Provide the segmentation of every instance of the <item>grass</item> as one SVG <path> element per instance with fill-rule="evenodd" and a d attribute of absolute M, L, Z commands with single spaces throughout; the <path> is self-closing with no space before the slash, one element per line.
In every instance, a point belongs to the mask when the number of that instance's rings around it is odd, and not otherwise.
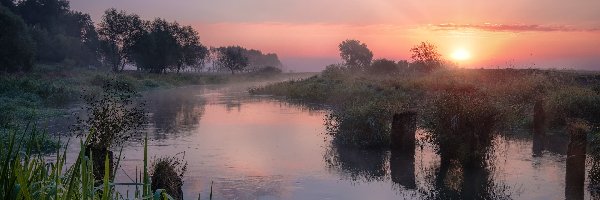
<path fill-rule="evenodd" d="M 104 177 L 100 179 L 94 178 L 92 156 L 88 157 L 85 151 L 86 141 L 80 141 L 81 149 L 76 161 L 70 166 L 66 166 L 66 148 L 56 148 L 54 161 L 47 161 L 45 154 L 35 153 L 43 150 L 44 139 L 35 139 L 44 134 L 33 129 L 29 130 L 11 129 L 0 133 L 2 136 L 0 141 L 5 148 L 0 148 L 0 199 L 23 199 L 28 200 L 32 199 L 41 200 L 51 199 L 55 200 L 70 199 L 104 200 L 113 199 L 122 199 L 126 198 L 115 189 L 119 186 L 136 186 L 135 194 L 133 199 L 174 199 L 162 189 L 150 190 L 151 183 L 147 168 L 148 158 L 147 138 L 144 144 L 144 166 L 143 177 L 132 183 L 116 183 L 111 177 L 108 156 L 104 157 Z M 141 190 L 137 186 L 143 186 Z"/>
<path fill-rule="evenodd" d="M 86 91 L 99 91 L 104 84 L 109 81 L 117 81 L 131 86 L 137 91 L 144 91 L 163 88 L 168 88 L 189 85 L 222 84 L 223 83 L 240 82 L 282 78 L 293 75 L 238 74 L 238 75 L 202 73 L 183 73 L 153 74 L 137 71 L 127 71 L 120 73 L 109 72 L 105 70 L 76 69 L 64 69 L 60 66 L 42 65 L 34 68 L 34 72 L 22 74 L 1 74 L 0 79 L 0 111 L 0 127 L 20 126 L 22 122 L 33 121 L 66 114 L 64 108 L 80 100 L 80 96 Z"/>
<path fill-rule="evenodd" d="M 304 79 L 277 83 L 250 90 L 252 94 L 268 94 L 306 102 L 324 104 L 331 108 L 331 113 L 326 122 L 328 130 L 334 141 L 349 145 L 370 148 L 385 147 L 389 145 L 390 122 L 392 114 L 408 111 L 416 111 L 420 117 L 419 126 L 432 132 L 436 130 L 448 130 L 448 123 L 453 117 L 461 129 L 476 129 L 477 123 L 489 119 L 491 129 L 508 129 L 528 127 L 532 124 L 533 103 L 537 100 L 544 100 L 551 128 L 562 128 L 568 118 L 580 118 L 595 124 L 600 123 L 600 74 L 589 72 L 525 69 L 446 69 L 429 73 L 401 72 L 396 74 L 376 75 L 363 72 L 353 73 L 343 67 L 329 67 L 319 75 Z M 439 138 L 430 138 L 439 144 L 444 133 L 437 131 Z M 477 135 L 481 133 L 468 133 Z"/>

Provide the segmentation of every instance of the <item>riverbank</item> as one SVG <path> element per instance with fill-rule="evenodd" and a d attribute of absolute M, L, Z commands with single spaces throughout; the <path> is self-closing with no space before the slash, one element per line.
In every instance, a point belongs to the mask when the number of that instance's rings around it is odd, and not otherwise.
<path fill-rule="evenodd" d="M 282 82 L 251 90 L 252 94 L 269 94 L 307 102 L 325 104 L 334 108 L 326 121 L 329 133 L 334 139 L 344 144 L 365 147 L 383 147 L 389 145 L 392 116 L 397 113 L 414 112 L 418 115 L 418 126 L 433 132 L 447 130 L 448 120 L 458 119 L 466 129 L 487 120 L 492 122 L 490 129 L 528 128 L 532 126 L 533 118 L 533 106 L 537 101 L 542 101 L 549 128 L 563 128 L 571 118 L 583 119 L 592 124 L 600 123 L 600 74 L 595 72 L 525 69 L 450 69 L 427 73 L 406 72 L 383 75 L 375 75 L 363 72 L 351 72 L 343 68 L 329 68 L 319 75 L 304 80 Z"/>
<path fill-rule="evenodd" d="M 310 73 L 306 74 L 301 73 L 291 74 L 238 74 L 234 75 L 209 73 L 181 73 L 153 74 L 136 71 L 127 71 L 120 73 L 115 73 L 104 70 L 78 69 L 62 69 L 56 66 L 38 66 L 33 72 L 20 74 L 5 74 L 0 77 L 0 100 L 4 103 L 0 104 L 0 127 L 7 127 L 60 115 L 65 115 L 67 106 L 79 101 L 82 94 L 86 91 L 92 92 L 100 90 L 101 86 L 110 81 L 116 81 L 127 84 L 139 92 L 157 89 L 168 88 L 190 85 L 225 84 L 226 83 L 265 80 L 284 80 L 288 78 L 309 76 Z"/>

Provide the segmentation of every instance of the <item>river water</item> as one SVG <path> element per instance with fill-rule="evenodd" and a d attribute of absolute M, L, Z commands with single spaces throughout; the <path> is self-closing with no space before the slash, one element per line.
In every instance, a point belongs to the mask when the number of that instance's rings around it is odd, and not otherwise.
<path fill-rule="evenodd" d="M 477 170 L 466 170 L 451 166 L 441 173 L 439 159 L 429 144 L 418 149 L 413 159 L 395 159 L 394 152 L 382 150 L 359 150 L 332 146 L 325 134 L 324 118 L 328 111 L 290 103 L 267 96 L 254 96 L 247 93 L 248 84 L 232 84 L 228 85 L 194 86 L 147 92 L 144 96 L 151 117 L 144 131 L 149 134 L 149 157 L 173 156 L 177 154 L 188 162 L 183 188 L 185 199 L 208 199 L 212 184 L 214 199 L 428 199 L 448 197 L 458 195 L 463 198 L 504 199 L 565 199 L 566 146 L 565 137 L 548 138 L 551 143 L 541 154 L 534 156 L 532 138 L 524 134 L 505 134 L 494 141 L 494 153 L 487 167 Z M 143 145 L 139 142 L 130 142 L 123 149 L 122 167 L 117 174 L 117 182 L 128 182 L 143 165 Z M 587 188 L 581 191 L 586 199 L 592 198 Z M 71 155 L 76 155 L 77 147 L 71 147 Z M 419 129 L 419 136 L 428 134 Z M 123 192 L 129 189 L 119 188 Z"/>

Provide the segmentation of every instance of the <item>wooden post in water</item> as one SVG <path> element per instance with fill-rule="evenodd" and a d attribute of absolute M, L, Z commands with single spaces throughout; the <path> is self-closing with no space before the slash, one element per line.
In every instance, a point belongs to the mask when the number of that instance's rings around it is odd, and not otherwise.
<path fill-rule="evenodd" d="M 544 107 L 544 100 L 537 100 L 534 105 L 534 115 L 533 126 L 534 134 L 537 135 L 545 135 L 546 123 L 546 119 Z"/>
<path fill-rule="evenodd" d="M 566 172 L 565 185 L 565 199 L 583 199 L 584 197 L 585 166 L 586 153 L 587 135 L 587 129 L 585 124 L 576 122 L 574 123 L 568 123 L 568 133 L 570 137 L 567 154 Z"/>
<path fill-rule="evenodd" d="M 545 134 L 546 120 L 544 108 L 544 102 L 543 100 L 539 100 L 535 102 L 534 107 L 533 133 L 533 143 L 532 147 L 533 155 L 534 157 L 539 156 L 541 156 L 544 149 Z"/>
<path fill-rule="evenodd" d="M 394 114 L 392 122 L 391 137 L 391 147 L 393 150 L 402 152 L 408 155 L 414 155 L 415 149 L 415 143 L 416 121 L 416 113 L 412 111 L 409 111 L 398 114 Z"/>
<path fill-rule="evenodd" d="M 390 162 L 390 168 L 391 178 L 393 182 L 402 186 L 407 189 L 416 189 L 415 172 L 415 159 L 414 155 L 409 155 L 404 152 L 400 152 L 400 150 L 396 150 L 392 149 L 391 153 Z"/>
<path fill-rule="evenodd" d="M 416 113 L 411 111 L 398 114 L 394 114 L 392 122 L 391 139 L 391 148 L 390 168 L 392 181 L 409 189 L 416 189 L 415 176 L 415 168 L 414 164 L 415 160 L 414 156 L 415 154 L 415 144 L 416 122 Z"/>

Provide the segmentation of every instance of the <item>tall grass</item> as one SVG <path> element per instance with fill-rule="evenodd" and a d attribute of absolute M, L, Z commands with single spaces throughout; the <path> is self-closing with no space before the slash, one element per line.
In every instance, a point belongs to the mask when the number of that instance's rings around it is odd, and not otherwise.
<path fill-rule="evenodd" d="M 510 129 L 528 127 L 532 122 L 532 112 L 534 101 L 541 100 L 547 102 L 545 107 L 553 128 L 560 128 L 568 118 L 581 118 L 596 124 L 600 123 L 600 81 L 600 76 L 574 71 L 565 71 L 526 69 L 451 69 L 435 71 L 427 74 L 406 72 L 397 74 L 376 75 L 363 72 L 355 73 L 338 66 L 330 66 L 320 75 L 305 79 L 277 83 L 250 90 L 252 94 L 267 94 L 286 97 L 290 99 L 328 105 L 333 110 L 325 124 L 330 127 L 329 133 L 335 141 L 343 141 L 348 144 L 362 147 L 385 146 L 389 144 L 389 122 L 393 114 L 408 111 L 416 111 L 420 117 L 420 128 L 435 129 L 432 125 L 449 122 L 452 113 L 437 116 L 437 123 L 435 116 L 428 115 L 437 111 L 455 112 L 463 116 L 464 126 L 473 129 L 469 124 L 475 124 L 490 117 L 485 115 L 489 111 L 493 111 L 494 128 Z M 451 102 L 453 97 L 464 98 L 458 101 Z M 466 94 L 475 94 L 471 98 Z"/>
<path fill-rule="evenodd" d="M 38 153 L 44 140 L 35 140 L 40 132 L 15 129 L 9 129 L 1 133 L 1 141 L 4 148 L 0 148 L 0 199 L 46 200 L 79 199 L 93 200 L 126 199 L 127 195 L 120 194 L 115 187 L 122 186 L 136 186 L 134 199 L 174 199 L 161 189 L 150 191 L 151 184 L 147 169 L 148 160 L 147 155 L 147 138 L 144 144 L 144 165 L 143 178 L 141 182 L 136 181 L 132 183 L 116 183 L 110 174 L 108 155 L 104 158 L 104 177 L 99 181 L 94 177 L 92 155 L 86 157 L 85 147 L 89 138 L 84 141 L 80 141 L 81 148 L 76 161 L 70 167 L 65 165 L 67 147 L 57 148 L 53 161 L 48 161 L 45 154 Z M 142 190 L 137 186 L 142 186 Z"/>

